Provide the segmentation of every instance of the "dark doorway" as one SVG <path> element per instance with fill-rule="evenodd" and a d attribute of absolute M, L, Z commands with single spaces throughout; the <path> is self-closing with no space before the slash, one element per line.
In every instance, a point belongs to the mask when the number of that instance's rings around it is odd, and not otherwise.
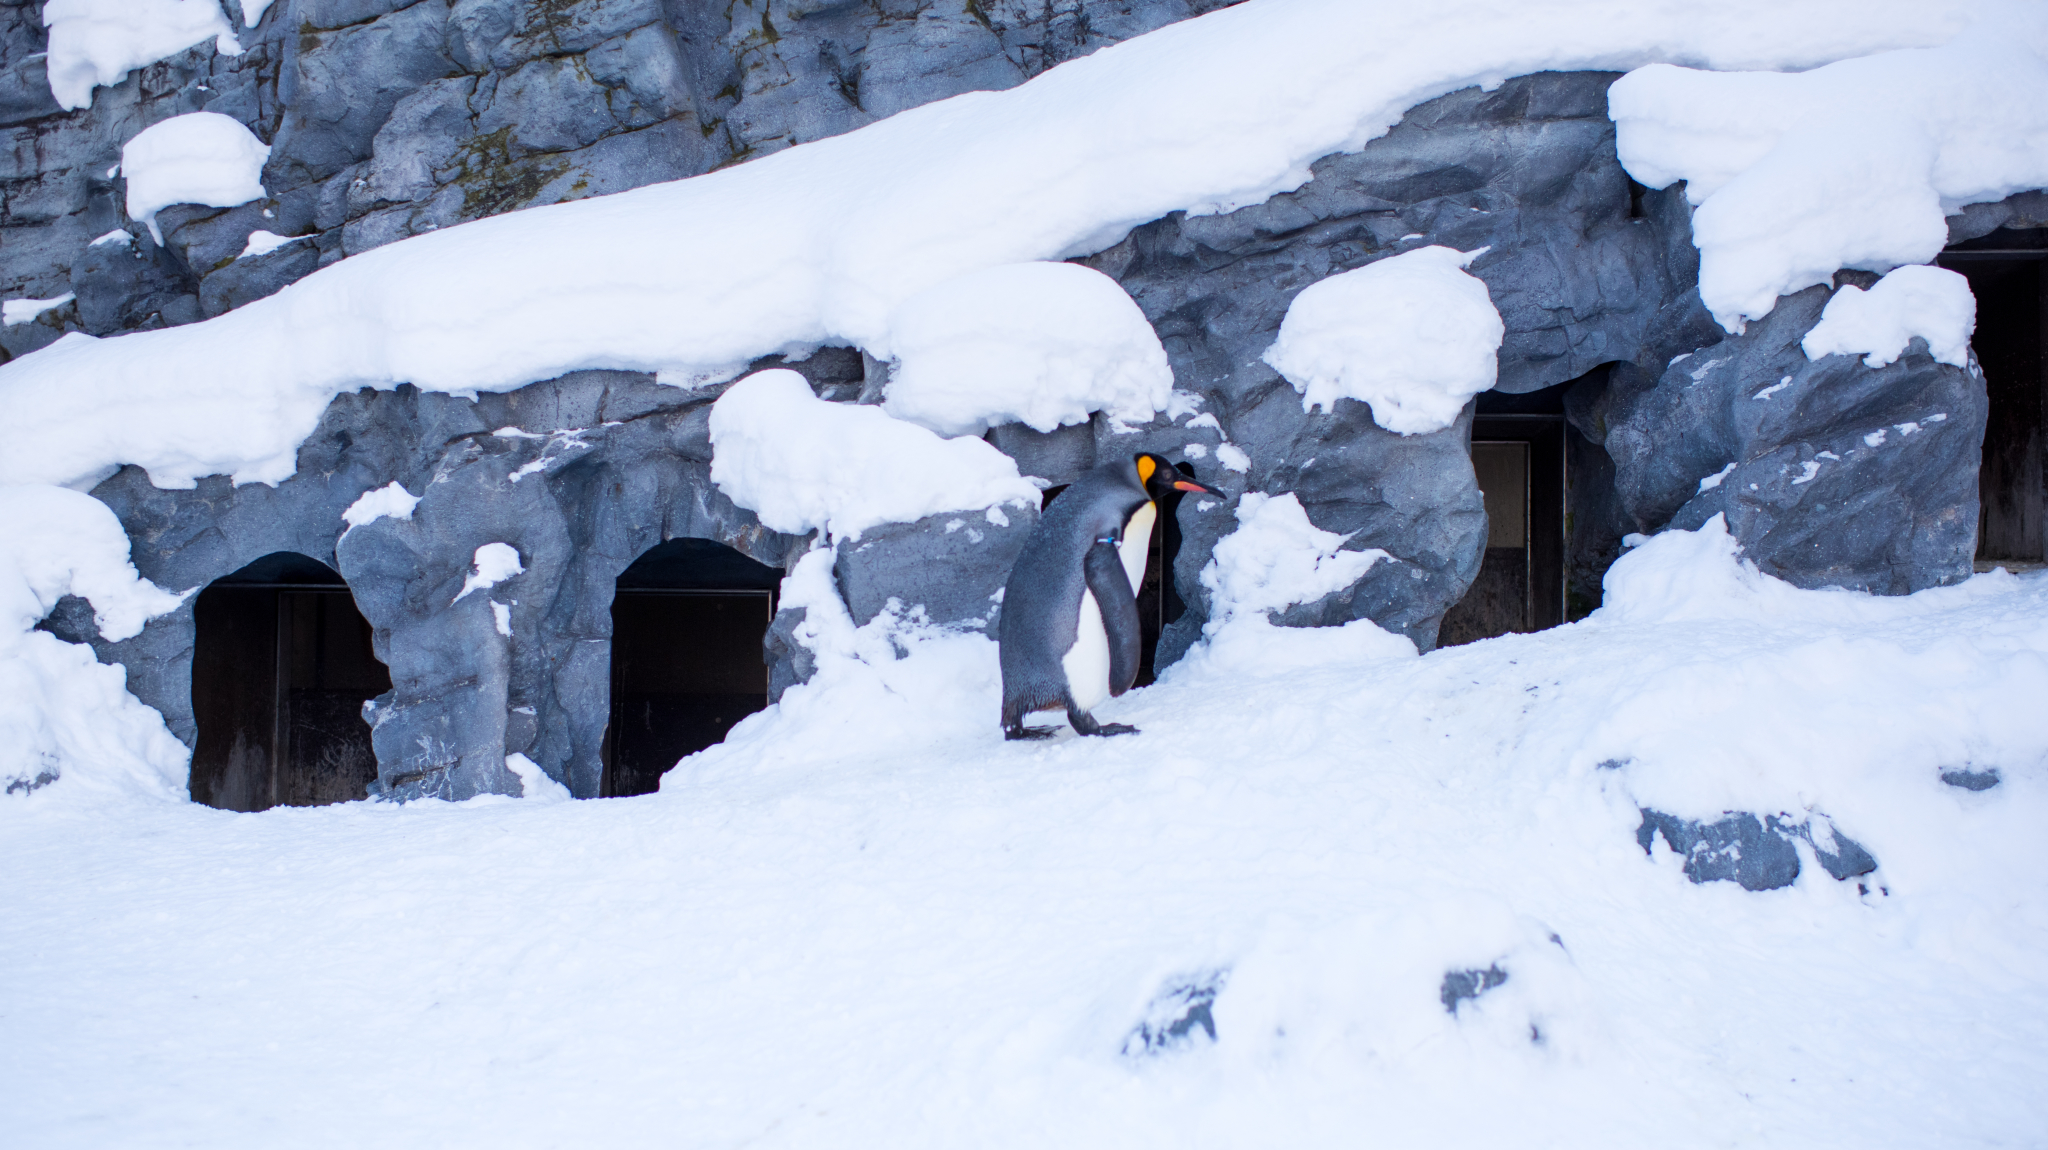
<path fill-rule="evenodd" d="M 1565 425 L 1562 412 L 1541 410 L 1561 402 L 1561 388 L 1524 396 L 1483 395 L 1473 426 L 1472 461 L 1488 520 L 1487 545 L 1478 576 L 1464 598 L 1447 612 L 1439 632 L 1439 646 L 1452 646 L 1509 633 L 1542 630 L 1565 622 Z"/>
<path fill-rule="evenodd" d="M 1977 302 L 1977 322 L 1972 344 L 1985 375 L 1989 406 L 1980 473 L 1980 520 L 1977 556 L 1979 569 L 2044 561 L 2044 482 L 2043 407 L 2048 407 L 2044 307 L 2044 266 L 2048 266 L 2048 229 L 2002 229 L 1944 251 L 1939 264 L 1966 276 Z"/>
<path fill-rule="evenodd" d="M 193 800 L 227 810 L 256 811 L 279 805 L 311 806 L 366 798 L 377 773 L 369 726 L 361 716 L 363 703 L 391 688 L 388 671 L 372 652 L 371 631 L 340 576 L 326 565 L 302 555 L 280 551 L 210 584 L 196 600 L 192 697 L 197 729 L 189 786 Z"/>
<path fill-rule="evenodd" d="M 1156 680 L 1156 652 L 1164 627 L 1180 618 L 1186 607 L 1170 576 L 1183 539 L 1177 514 L 1186 492 L 1171 492 L 1160 501 L 1148 549 L 1146 568 L 1136 596 L 1142 646 L 1140 664 L 1134 686 L 1147 686 Z M 1063 484 L 1048 488 L 1042 496 L 1042 509 L 1048 506 L 1068 485 Z M 1182 462 L 1175 465 L 1191 477 L 1200 478 L 1194 465 Z"/>
<path fill-rule="evenodd" d="M 674 539 L 647 551 L 618 578 L 612 607 L 611 714 L 602 750 L 604 765 L 600 796 L 620 797 L 657 791 L 661 776 L 681 758 L 719 742 L 740 719 L 764 708 L 768 701 L 768 672 L 763 642 L 774 613 L 782 573 L 721 544 L 704 539 Z"/>

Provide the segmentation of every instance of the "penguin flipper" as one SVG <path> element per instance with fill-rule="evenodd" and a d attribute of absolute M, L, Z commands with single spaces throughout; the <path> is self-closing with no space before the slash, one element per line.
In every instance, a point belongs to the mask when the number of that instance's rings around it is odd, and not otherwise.
<path fill-rule="evenodd" d="M 1083 558 L 1083 573 L 1087 587 L 1094 597 L 1106 634 L 1110 660 L 1109 685 L 1111 697 L 1120 696 L 1134 684 L 1142 654 L 1142 639 L 1136 601 L 1116 541 L 1105 538 L 1096 541 Z"/>

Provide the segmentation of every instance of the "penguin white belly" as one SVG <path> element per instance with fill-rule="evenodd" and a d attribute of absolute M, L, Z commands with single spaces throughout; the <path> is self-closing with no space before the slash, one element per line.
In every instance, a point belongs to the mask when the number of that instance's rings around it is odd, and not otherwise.
<path fill-rule="evenodd" d="M 1090 711 L 1110 696 L 1109 683 L 1110 658 L 1107 637 L 1099 607 L 1091 591 L 1084 590 L 1078 617 L 1075 643 L 1061 659 L 1071 697 L 1081 710 Z"/>
<path fill-rule="evenodd" d="M 1123 537 L 1119 546 L 1120 557 L 1135 595 L 1141 588 L 1149 555 L 1149 546 L 1157 514 L 1156 502 L 1148 501 L 1135 511 L 1125 525 Z"/>
<path fill-rule="evenodd" d="M 1084 590 L 1077 622 L 1075 643 L 1061 659 L 1071 696 L 1082 711 L 1089 711 L 1110 697 L 1110 656 L 1106 631 L 1098 604 L 1092 592 Z M 1135 596 L 1142 584 L 1157 505 L 1149 500 L 1139 508 L 1126 523 L 1119 547 L 1119 556 Z"/>

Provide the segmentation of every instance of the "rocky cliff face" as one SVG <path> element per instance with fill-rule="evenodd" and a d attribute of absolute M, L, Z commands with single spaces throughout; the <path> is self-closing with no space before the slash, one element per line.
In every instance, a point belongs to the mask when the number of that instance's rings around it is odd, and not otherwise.
<path fill-rule="evenodd" d="M 1190 460 L 1233 501 L 1182 515 L 1175 583 L 1188 608 L 1161 641 L 1162 666 L 1196 640 L 1209 611 L 1197 577 L 1243 491 L 1294 491 L 1317 525 L 1391 554 L 1351 587 L 1281 616 L 1297 627 L 1369 618 L 1427 648 L 1478 572 L 1488 530 L 1469 455 L 1472 409 L 1448 430 L 1409 437 L 1382 430 L 1355 400 L 1313 415 L 1263 358 L 1294 295 L 1317 280 L 1429 243 L 1485 252 L 1472 264 L 1505 321 L 1498 393 L 1559 395 L 1571 421 L 1573 579 L 1591 595 L 1625 532 L 1696 526 L 1718 512 L 1764 570 L 1795 583 L 1900 593 L 1966 576 L 1977 522 L 1976 457 L 1986 417 L 1982 375 L 1933 361 L 1922 342 L 1882 370 L 1845 355 L 1809 362 L 1797 346 L 1828 295 L 1812 288 L 1731 339 L 1703 311 L 1683 189 L 1647 192 L 1620 169 L 1604 98 L 1612 73 L 1535 75 L 1425 103 L 1358 154 L 1324 158 L 1301 190 L 1229 214 L 1151 221 L 1085 262 L 1120 281 L 1162 337 L 1180 389 L 1201 405 L 1142 427 L 997 428 L 989 438 L 1030 473 L 1063 484 L 1096 462 L 1144 449 Z M 63 115 L 36 90 L 34 5 L 8 6 L 0 106 L 11 142 L 0 291 L 78 300 L 4 335 L 17 355 L 73 329 L 105 334 L 215 315 L 351 253 L 483 215 L 698 174 L 969 89 L 1009 86 L 1074 55 L 1218 5 L 1189 1 L 665 5 L 655 0 L 281 0 L 235 58 L 197 47 L 98 92 L 92 109 Z M 597 793 L 614 578 L 640 553 L 668 537 L 708 537 L 786 569 L 811 543 L 766 530 L 710 484 L 706 410 L 718 391 L 670 389 L 634 373 L 582 372 L 474 401 L 400 390 L 340 397 L 277 488 L 207 479 L 192 491 L 158 491 L 133 467 L 95 489 L 128 525 L 141 574 L 168 588 L 200 586 L 273 551 L 293 550 L 332 564 L 348 579 L 395 685 L 374 707 L 381 783 L 395 795 L 516 790 L 503 758 L 524 753 L 581 796 Z M 230 113 L 273 144 L 263 201 L 228 210 L 171 208 L 159 216 L 167 241 L 87 242 L 121 225 L 118 144 L 150 121 L 199 108 Z M 858 623 L 896 598 L 940 623 L 982 627 L 1032 516 L 971 534 L 934 520 L 879 529 L 837 555 L 837 581 Z M 100 656 L 129 665 L 131 688 L 192 739 L 190 605 Z M 455 598 L 477 546 L 504 541 L 525 559 L 506 629 L 481 597 Z M 831 347 L 794 366 L 829 400 L 877 399 L 885 365 Z M 425 495 L 415 515 L 345 530 L 340 513 L 364 492 L 394 481 Z M 787 611 L 768 640 L 776 692 L 810 673 Z M 233 258 L 255 229 L 307 237 L 261 257 Z M 2017 200 L 1957 219 L 1985 232 L 2033 210 Z"/>

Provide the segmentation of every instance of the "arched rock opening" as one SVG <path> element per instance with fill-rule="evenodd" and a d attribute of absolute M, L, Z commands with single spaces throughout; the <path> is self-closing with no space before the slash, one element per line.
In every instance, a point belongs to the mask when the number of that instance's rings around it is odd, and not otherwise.
<path fill-rule="evenodd" d="M 1984 374 L 1989 403 L 1979 476 L 1980 522 L 1975 558 L 1978 567 L 2038 565 L 2048 559 L 2048 524 L 2044 524 L 2044 503 L 2048 503 L 2048 468 L 2044 468 L 2044 424 L 2048 418 L 2048 284 L 2048 228 L 2004 228 L 1951 247 L 1940 258 L 1941 265 L 1966 276 L 1977 303 L 1977 324 L 1971 342 Z"/>
<path fill-rule="evenodd" d="M 362 719 L 362 703 L 391 688 L 389 672 L 371 650 L 371 630 L 342 578 L 325 564 L 294 552 L 273 552 L 210 584 L 195 600 L 191 699 L 197 729 L 189 785 L 193 801 L 228 810 L 256 811 L 279 805 L 309 806 L 365 798 L 378 773 L 368 724 Z"/>
<path fill-rule="evenodd" d="M 769 700 L 769 668 L 762 644 L 774 615 L 782 572 L 709 539 L 671 539 L 645 552 L 618 577 L 612 605 L 610 713 L 602 750 L 604 769 L 599 795 L 616 798 L 658 790 L 660 777 L 682 757 L 719 742 L 742 717 L 764 708 Z"/>

